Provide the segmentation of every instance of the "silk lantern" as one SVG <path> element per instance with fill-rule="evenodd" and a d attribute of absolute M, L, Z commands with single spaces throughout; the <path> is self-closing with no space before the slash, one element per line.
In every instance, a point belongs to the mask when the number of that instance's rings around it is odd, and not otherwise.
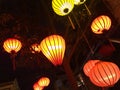
<path fill-rule="evenodd" d="M 102 16 L 99 16 L 92 21 L 91 28 L 93 32 L 93 33 L 98 34 L 103 34 L 105 32 L 103 31 L 108 31 L 110 29 L 111 25 L 111 20 L 108 16 L 104 15 L 100 15 Z"/>
<path fill-rule="evenodd" d="M 53 63 L 55 66 L 60 65 L 62 64 L 65 50 L 65 41 L 62 36 L 58 35 L 51 35 L 47 37 L 41 41 L 40 45 L 42 53 L 47 57 L 49 61 Z"/>
<path fill-rule="evenodd" d="M 50 83 L 50 79 L 47 77 L 43 77 L 38 80 L 38 85 L 41 87 L 45 87 L 49 85 Z"/>
<path fill-rule="evenodd" d="M 54 11 L 57 15 L 64 16 L 70 13 L 74 7 L 74 0 L 52 0 L 52 7 Z"/>
<path fill-rule="evenodd" d="M 84 74 L 89 77 L 91 69 L 95 66 L 96 63 L 100 61 L 101 60 L 90 60 L 86 62 L 83 68 Z"/>
<path fill-rule="evenodd" d="M 118 79 L 119 81 L 120 76 L 119 67 L 115 64 L 111 62 L 105 62 L 101 61 L 97 63 L 96 64 L 96 65 L 92 68 L 89 76 L 92 83 L 100 87 L 110 87 L 113 86 L 116 82 L 117 84 Z"/>
<path fill-rule="evenodd" d="M 16 53 L 21 49 L 22 45 L 20 41 L 14 38 L 10 38 L 6 40 L 5 39 L 3 46 L 4 50 L 9 53 L 13 53 L 12 52 Z"/>
<path fill-rule="evenodd" d="M 43 90 L 43 87 L 40 87 L 37 82 L 33 85 L 33 89 L 36 90 Z"/>
<path fill-rule="evenodd" d="M 14 38 L 8 38 L 8 39 L 4 41 L 3 47 L 6 52 L 11 53 L 11 57 L 13 65 L 13 70 L 17 69 L 16 68 L 15 63 L 15 56 L 17 52 L 21 49 L 22 45 L 22 43 L 18 40 Z"/>
<path fill-rule="evenodd" d="M 35 52 L 39 53 L 41 49 L 40 50 L 40 45 L 36 43 L 34 45 L 33 43 L 30 49 L 32 53 L 37 53 Z"/>

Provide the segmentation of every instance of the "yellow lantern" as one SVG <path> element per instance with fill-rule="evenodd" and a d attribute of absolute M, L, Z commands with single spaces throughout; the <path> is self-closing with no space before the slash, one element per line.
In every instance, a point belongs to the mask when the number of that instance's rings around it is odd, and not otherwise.
<path fill-rule="evenodd" d="M 104 15 L 102 15 L 94 19 L 91 25 L 91 28 L 93 32 L 97 34 L 101 34 L 105 31 L 109 30 L 111 26 L 111 20 L 108 16 Z"/>
<path fill-rule="evenodd" d="M 38 52 L 39 53 L 41 49 L 40 50 L 40 45 L 36 43 L 34 45 L 33 43 L 30 49 L 32 52 L 33 53 Z"/>
<path fill-rule="evenodd" d="M 80 5 L 85 3 L 87 1 L 85 0 L 74 0 L 74 4 L 76 5 Z"/>
<path fill-rule="evenodd" d="M 21 49 L 22 45 L 20 41 L 14 38 L 10 38 L 5 41 L 4 42 L 3 47 L 6 52 L 11 53 L 13 52 L 16 53 Z"/>
<path fill-rule="evenodd" d="M 52 0 L 52 7 L 55 13 L 61 16 L 64 16 L 70 13 L 74 7 L 74 0 Z"/>
<path fill-rule="evenodd" d="M 57 65 L 61 65 L 63 60 L 65 49 L 65 40 L 63 39 L 64 38 L 58 35 L 52 35 L 50 36 L 49 36 L 42 40 L 40 45 L 42 53 L 47 57 L 50 62 L 51 62 L 56 66 Z"/>

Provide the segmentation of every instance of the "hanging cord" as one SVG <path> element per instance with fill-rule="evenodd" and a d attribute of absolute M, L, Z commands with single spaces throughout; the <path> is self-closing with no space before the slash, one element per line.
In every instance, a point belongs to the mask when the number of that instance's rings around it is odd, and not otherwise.
<path fill-rule="evenodd" d="M 73 29 L 74 31 L 75 29 L 75 27 L 73 22 L 72 21 L 70 16 L 68 14 L 68 18 Z"/>

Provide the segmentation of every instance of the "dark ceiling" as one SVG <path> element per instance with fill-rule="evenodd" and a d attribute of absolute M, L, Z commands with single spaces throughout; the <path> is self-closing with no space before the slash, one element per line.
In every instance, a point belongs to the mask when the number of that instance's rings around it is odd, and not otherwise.
<path fill-rule="evenodd" d="M 64 37 L 66 41 L 66 51 L 65 56 L 70 62 L 71 67 L 75 75 L 82 71 L 82 67 L 87 60 L 90 59 L 102 59 L 115 62 L 116 63 L 118 63 L 120 52 L 118 49 L 120 48 L 120 45 L 115 43 L 111 42 L 115 48 L 116 48 L 114 53 L 111 56 L 107 57 L 103 56 L 98 53 L 100 46 L 105 45 L 103 44 L 109 43 L 108 39 L 112 38 L 116 38 L 118 39 L 120 38 L 119 25 L 116 21 L 115 17 L 112 15 L 112 11 L 109 10 L 101 0 L 90 0 L 92 1 L 86 0 L 86 4 L 89 9 L 91 13 L 91 16 L 84 4 L 79 6 L 75 6 L 73 10 L 69 15 L 69 16 L 74 24 L 75 25 L 75 29 L 73 29 L 67 16 L 62 17 L 55 14 L 51 6 L 51 0 L 0 0 L 0 47 L 1 45 L 0 52 L 0 83 L 8 81 L 13 80 L 14 77 L 17 77 L 19 85 L 21 89 L 22 90 L 32 90 L 32 86 L 34 82 L 36 82 L 40 76 L 45 75 L 51 78 L 52 82 L 53 83 L 54 83 L 56 79 L 62 75 L 65 75 L 64 69 L 61 67 L 54 67 L 46 58 L 41 52 L 36 54 L 31 53 L 30 49 L 29 49 L 32 44 L 34 43 L 38 43 L 45 37 L 52 34 L 58 34 Z M 19 53 L 17 54 L 16 59 L 16 71 L 14 72 L 12 68 L 12 65 L 10 55 L 4 51 L 2 47 L 3 43 L 3 41 L 10 37 L 14 37 L 20 39 L 22 42 L 23 46 Z M 97 16 L 101 15 L 103 14 L 108 15 L 112 20 L 112 26 L 110 30 L 106 33 L 101 35 L 97 35 L 91 32 L 90 25 L 93 19 Z M 52 87 L 52 83 L 49 87 L 49 90 L 53 90 Z"/>

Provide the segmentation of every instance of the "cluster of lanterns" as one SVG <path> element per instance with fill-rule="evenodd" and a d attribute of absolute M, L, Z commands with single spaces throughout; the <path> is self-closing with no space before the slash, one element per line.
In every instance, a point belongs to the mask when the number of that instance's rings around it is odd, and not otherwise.
<path fill-rule="evenodd" d="M 120 76 L 119 69 L 114 63 L 109 62 L 105 62 L 98 60 L 92 60 L 85 64 L 85 65 L 83 69 L 86 76 L 90 77 L 90 79 L 95 85 L 103 87 L 110 86 L 114 85 L 119 79 Z M 39 54 L 40 50 L 48 59 L 48 60 L 56 66 L 61 65 L 63 61 L 66 46 L 65 45 L 65 41 L 63 37 L 59 35 L 51 35 L 43 39 L 40 43 L 41 44 L 33 44 L 31 47 L 31 49 L 33 53 L 38 52 Z M 86 0 L 52 0 L 52 7 L 55 13 L 61 16 L 63 16 L 67 15 L 71 12 L 74 7 L 74 4 L 77 5 L 83 4 Z M 104 15 L 102 15 L 94 19 L 91 25 L 91 30 L 92 28 L 93 33 L 98 34 L 103 34 L 105 30 L 109 30 L 111 26 L 111 20 L 108 16 Z M 22 48 L 22 44 L 18 39 L 12 38 L 6 39 L 3 45 L 3 49 L 4 48 L 6 52 L 11 53 L 17 53 Z M 49 85 L 50 81 L 49 78 L 43 77 L 45 78 L 41 78 L 38 82 L 33 85 L 34 90 L 43 90 L 44 87 Z"/>
<path fill-rule="evenodd" d="M 34 82 L 33 89 L 36 90 L 42 90 L 50 84 L 50 79 L 47 77 L 41 77 L 35 84 Z"/>
<path fill-rule="evenodd" d="M 52 7 L 55 13 L 60 16 L 63 16 L 68 15 L 73 9 L 75 4 L 76 5 L 84 4 L 86 0 L 52 0 Z"/>
<path fill-rule="evenodd" d="M 120 78 L 120 72 L 119 67 L 115 64 L 111 62 L 109 62 L 98 60 L 90 60 L 84 65 L 83 70 L 86 76 L 88 76 L 90 78 L 91 82 L 97 86 L 102 87 L 109 87 L 114 86 L 115 82 L 116 84 L 117 82 Z"/>

